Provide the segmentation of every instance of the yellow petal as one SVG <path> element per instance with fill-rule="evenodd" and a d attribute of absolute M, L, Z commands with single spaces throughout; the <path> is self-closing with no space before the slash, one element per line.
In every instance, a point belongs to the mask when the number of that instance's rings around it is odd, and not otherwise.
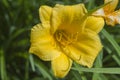
<path fill-rule="evenodd" d="M 105 14 L 108 14 L 114 11 L 118 3 L 118 0 L 104 0 L 104 3 L 108 3 L 108 2 L 112 1 L 112 2 L 104 7 Z"/>
<path fill-rule="evenodd" d="M 80 24 L 84 22 L 81 22 L 81 20 L 84 16 L 86 12 L 85 6 L 83 4 L 79 4 L 71 6 L 58 5 L 58 3 L 53 9 L 51 24 L 52 24 L 52 28 L 53 32 L 57 31 L 55 30 L 59 28 L 60 29 L 70 31 L 74 31 L 76 27 L 79 28 L 77 27 L 81 28 L 82 25 Z"/>
<path fill-rule="evenodd" d="M 90 31 L 86 30 L 86 32 L 80 34 L 80 36 L 77 42 L 64 48 L 63 48 L 65 53 L 75 61 L 80 64 L 84 66 L 86 66 L 90 68 L 90 66 L 91 68 L 96 57 L 100 51 L 102 47 L 100 40 L 98 36 L 99 35 L 97 35 L 94 33 Z"/>
<path fill-rule="evenodd" d="M 65 77 L 68 73 L 72 65 L 72 60 L 68 58 L 65 54 L 61 53 L 61 55 L 55 59 L 53 60 L 52 61 L 52 68 L 55 76 L 61 78 Z"/>
<path fill-rule="evenodd" d="M 41 6 L 39 9 L 39 15 L 42 23 L 50 23 L 50 20 L 52 12 L 52 8 L 48 6 Z"/>
<path fill-rule="evenodd" d="M 55 42 L 53 38 L 50 33 L 50 29 L 49 25 L 45 24 L 47 25 L 43 24 L 45 25 L 38 24 L 34 26 L 31 31 L 31 37 L 30 42 L 31 40 L 31 46 L 29 52 L 34 54 L 41 58 L 41 59 L 46 60 L 51 60 L 59 56 L 61 52 L 59 51 Z"/>
<path fill-rule="evenodd" d="M 89 16 L 87 19 L 86 23 L 85 28 L 89 29 L 97 33 L 99 33 L 104 26 L 104 19 L 101 17 L 99 17 Z"/>
<path fill-rule="evenodd" d="M 115 18 L 116 24 L 120 24 L 120 9 L 114 12 L 115 16 Z"/>
<path fill-rule="evenodd" d="M 120 10 L 118 10 L 108 15 L 106 15 L 105 20 L 106 20 L 106 24 L 109 25 L 114 26 L 116 24 L 120 24 Z"/>

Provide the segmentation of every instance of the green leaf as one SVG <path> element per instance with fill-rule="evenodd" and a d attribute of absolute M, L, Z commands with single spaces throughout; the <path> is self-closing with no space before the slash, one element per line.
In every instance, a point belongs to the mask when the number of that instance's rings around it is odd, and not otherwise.
<path fill-rule="evenodd" d="M 29 29 L 24 29 L 26 28 L 17 30 L 16 31 L 12 36 L 12 40 L 13 39 L 17 37 L 25 32 L 31 30 Z"/>
<path fill-rule="evenodd" d="M 35 71 L 35 67 L 33 57 L 30 53 L 29 57 L 30 63 L 33 71 Z"/>
<path fill-rule="evenodd" d="M 108 4 L 110 4 L 112 1 L 109 2 L 104 4 L 93 9 L 88 11 L 87 16 L 88 14 L 88 16 L 92 14 L 98 10 L 102 8 Z"/>
<path fill-rule="evenodd" d="M 26 53 L 27 55 L 25 67 L 25 80 L 29 80 L 29 53 Z"/>
<path fill-rule="evenodd" d="M 79 71 L 80 67 L 80 65 L 74 62 L 74 65 L 76 69 L 78 69 L 79 74 L 82 80 L 87 80 L 87 78 L 82 71 Z"/>
<path fill-rule="evenodd" d="M 3 4 L 8 8 L 9 8 L 9 4 L 7 0 L 2 0 Z"/>
<path fill-rule="evenodd" d="M 40 61 L 36 59 L 35 60 L 35 65 L 38 69 L 40 73 L 41 72 L 44 77 L 44 78 L 48 78 L 48 80 L 53 80 L 53 79 L 50 72 L 49 71 L 45 65 Z"/>
<path fill-rule="evenodd" d="M 74 71 L 72 71 L 73 77 L 74 75 L 75 80 L 82 80 L 80 77 L 79 73 L 78 73 Z"/>
<path fill-rule="evenodd" d="M 113 54 L 112 55 L 112 50 L 106 46 L 104 47 L 106 51 L 107 51 L 109 55 L 106 56 L 103 60 L 103 62 L 105 62 L 109 60 L 110 58 L 111 60 L 111 57 L 115 60 L 118 65 L 120 66 L 120 59 L 117 55 Z"/>
<path fill-rule="evenodd" d="M 89 0 L 89 3 L 87 7 L 88 10 L 91 9 L 94 4 L 94 1 L 96 0 Z"/>
<path fill-rule="evenodd" d="M 95 66 L 93 67 L 98 68 L 102 67 L 102 63 L 103 55 L 103 51 L 101 51 L 99 55 L 97 57 L 95 62 Z M 99 76 L 102 74 L 97 73 L 93 73 L 92 80 L 100 80 L 103 79 Z"/>
<path fill-rule="evenodd" d="M 104 29 L 103 28 L 102 33 L 111 44 L 113 46 L 116 51 L 118 56 L 120 57 L 120 47 L 111 35 Z"/>
<path fill-rule="evenodd" d="M 5 60 L 4 53 L 3 49 L 0 49 L 0 69 L 1 79 L 4 80 L 8 80 L 7 77 L 6 67 Z"/>
<path fill-rule="evenodd" d="M 74 67 L 74 68 L 71 69 L 78 71 L 87 72 L 102 73 L 113 74 L 120 74 L 120 68 L 79 68 L 79 69 Z"/>

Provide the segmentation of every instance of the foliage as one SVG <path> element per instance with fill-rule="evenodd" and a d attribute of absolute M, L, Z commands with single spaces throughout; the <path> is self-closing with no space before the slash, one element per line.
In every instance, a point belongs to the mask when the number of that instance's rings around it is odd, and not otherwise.
<path fill-rule="evenodd" d="M 46 5 L 53 6 L 58 3 L 61 4 L 69 4 L 69 5 L 78 3 L 82 2 L 86 4 L 86 8 L 90 10 L 98 6 L 99 5 L 103 4 L 103 1 L 93 0 L 0 0 L 0 49 L 0 76 L 1 80 L 111 80 L 115 79 L 116 80 L 120 80 L 120 34 L 119 29 L 120 31 L 120 25 L 116 25 L 115 27 L 109 27 L 106 25 L 100 34 L 102 43 L 103 43 L 103 49 L 100 54 L 97 58 L 95 62 L 94 67 L 90 69 L 83 67 L 75 63 L 74 64 L 70 72 L 65 78 L 61 79 L 55 78 L 51 70 L 50 62 L 46 62 L 42 61 L 37 57 L 28 53 L 28 51 L 30 44 L 29 40 L 30 36 L 30 30 L 32 26 L 38 23 L 39 23 L 39 19 L 38 10 L 41 5 Z M 119 9 L 120 7 L 120 3 L 118 7 Z"/>

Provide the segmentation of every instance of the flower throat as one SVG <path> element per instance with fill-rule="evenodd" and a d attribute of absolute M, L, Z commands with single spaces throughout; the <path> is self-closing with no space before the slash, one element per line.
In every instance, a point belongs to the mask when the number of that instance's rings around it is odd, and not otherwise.
<path fill-rule="evenodd" d="M 75 34 L 68 33 L 63 30 L 57 30 L 54 35 L 55 40 L 59 43 L 64 46 L 66 46 L 77 41 L 78 37 L 78 32 L 74 33 Z"/>

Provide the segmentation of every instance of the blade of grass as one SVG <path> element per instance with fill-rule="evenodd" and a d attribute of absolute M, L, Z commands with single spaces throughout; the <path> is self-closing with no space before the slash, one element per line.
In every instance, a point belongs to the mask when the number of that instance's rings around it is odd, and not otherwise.
<path fill-rule="evenodd" d="M 103 28 L 102 33 L 106 38 L 112 45 L 116 51 L 118 56 L 120 57 L 120 47 L 119 46 L 112 36 L 104 29 Z"/>
<path fill-rule="evenodd" d="M 95 64 L 95 67 L 102 67 L 102 62 L 103 56 L 103 52 L 102 50 L 98 56 L 97 56 Z"/>
<path fill-rule="evenodd" d="M 8 8 L 9 8 L 9 4 L 7 0 L 2 0 L 2 3 Z"/>
<path fill-rule="evenodd" d="M 111 59 L 111 57 L 115 60 L 118 65 L 120 66 L 120 60 L 118 56 L 114 54 L 113 55 L 111 49 L 106 46 L 107 47 L 104 47 L 106 51 L 107 51 L 109 55 L 104 58 L 103 61 L 104 62 L 110 59 Z"/>
<path fill-rule="evenodd" d="M 100 80 L 108 80 L 108 79 L 105 75 L 101 74 L 100 77 L 101 78 L 103 79 L 97 79 Z"/>
<path fill-rule="evenodd" d="M 116 75 L 111 75 L 114 79 L 115 80 L 120 80 L 120 77 Z"/>
<path fill-rule="evenodd" d="M 87 80 L 87 79 L 83 72 L 81 71 L 79 71 L 80 68 L 82 68 L 78 65 L 80 64 L 74 63 L 75 68 L 78 69 L 78 70 L 79 73 L 82 80 Z"/>
<path fill-rule="evenodd" d="M 74 68 L 71 69 L 84 72 L 92 72 L 97 73 L 101 73 L 114 74 L 120 74 L 120 68 L 79 68 L 79 69 L 74 67 Z"/>
<path fill-rule="evenodd" d="M 16 31 L 13 35 L 12 33 L 12 39 L 16 38 L 17 37 L 25 32 L 31 30 L 29 29 L 24 29 L 26 28 L 17 30 Z"/>
<path fill-rule="evenodd" d="M 73 71 L 72 72 L 73 76 L 74 75 L 75 80 L 82 80 L 77 72 Z"/>
<path fill-rule="evenodd" d="M 28 53 L 26 53 L 27 55 L 25 68 L 25 80 L 29 80 L 29 57 Z"/>
<path fill-rule="evenodd" d="M 5 62 L 4 53 L 3 49 L 0 49 L 0 66 L 1 78 L 3 80 L 8 80 L 7 77 L 6 67 Z"/>
<path fill-rule="evenodd" d="M 36 59 L 35 60 L 35 65 L 42 74 L 44 77 L 44 78 L 48 78 L 48 80 L 53 80 L 52 76 L 48 69 L 47 70 L 47 66 L 46 68 L 45 65 L 41 62 Z"/>
<path fill-rule="evenodd" d="M 29 58 L 29 60 L 33 71 L 35 71 L 35 67 L 33 57 L 30 53 Z"/>
<path fill-rule="evenodd" d="M 93 9 L 88 11 L 87 15 L 89 15 L 87 16 L 91 15 L 98 10 L 102 8 L 108 4 L 110 4 L 112 1 L 109 2 L 104 4 Z"/>
<path fill-rule="evenodd" d="M 94 1 L 96 0 L 89 0 L 89 5 L 88 3 L 87 9 L 90 10 L 94 4 Z"/>
<path fill-rule="evenodd" d="M 98 68 L 102 67 L 102 61 L 103 55 L 103 51 L 101 51 L 99 55 L 97 57 L 95 62 L 95 66 L 93 67 Z M 99 76 L 102 74 L 97 73 L 93 73 L 92 80 L 101 80 L 103 79 Z"/>

